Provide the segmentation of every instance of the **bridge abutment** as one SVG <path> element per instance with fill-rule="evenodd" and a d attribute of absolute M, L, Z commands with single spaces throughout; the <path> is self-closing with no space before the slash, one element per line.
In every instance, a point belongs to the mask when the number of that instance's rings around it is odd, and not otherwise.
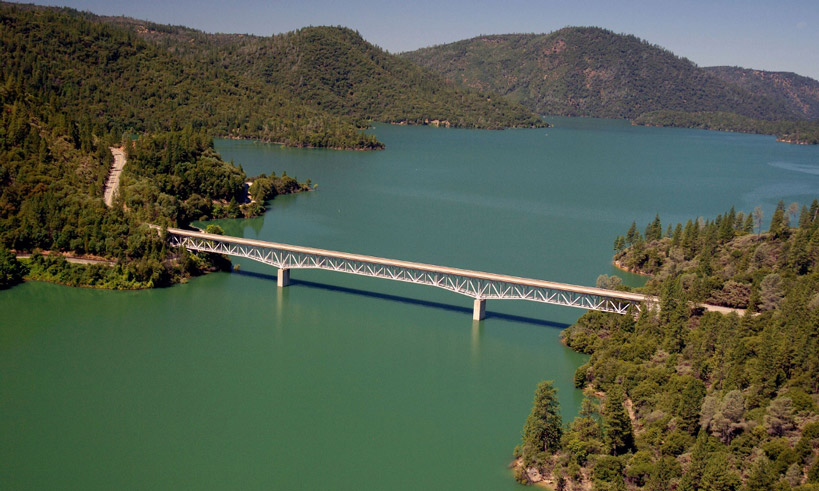
<path fill-rule="evenodd" d="M 473 309 L 473 320 L 479 321 L 485 319 L 485 309 L 486 299 L 475 299 Z"/>
<path fill-rule="evenodd" d="M 290 283 L 290 269 L 286 268 L 278 268 L 277 275 L 277 283 L 278 287 L 287 287 Z"/>

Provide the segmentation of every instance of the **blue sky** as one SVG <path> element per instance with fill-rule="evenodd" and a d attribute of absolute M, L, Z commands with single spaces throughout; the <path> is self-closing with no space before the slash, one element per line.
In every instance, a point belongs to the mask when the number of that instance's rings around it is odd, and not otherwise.
<path fill-rule="evenodd" d="M 661 46 L 702 66 L 729 65 L 776 71 L 792 71 L 819 80 L 819 0 L 685 1 L 547 0 L 466 1 L 394 0 L 268 0 L 226 1 L 206 0 L 34 0 L 37 4 L 67 6 L 103 15 L 123 15 L 162 23 L 183 25 L 207 31 L 267 35 L 289 31 L 310 25 L 342 25 L 358 30 L 365 39 L 395 53 L 487 34 L 508 33 L 547 33 L 566 26 L 592 25 L 634 35 Z"/>

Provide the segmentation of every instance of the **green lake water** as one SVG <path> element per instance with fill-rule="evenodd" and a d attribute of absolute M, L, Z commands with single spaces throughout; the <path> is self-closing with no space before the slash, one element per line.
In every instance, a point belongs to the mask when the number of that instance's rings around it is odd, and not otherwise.
<path fill-rule="evenodd" d="M 573 372 L 586 358 L 559 345 L 560 331 L 582 314 L 581 310 L 516 301 L 488 301 L 486 321 L 471 321 L 471 299 L 433 288 L 327 272 L 292 270 L 292 286 L 277 290 L 273 268 L 237 259 L 241 272 L 209 275 L 172 288 L 134 292 L 103 292 L 31 282 L 0 293 L 0 489 L 515 489 L 508 466 L 539 380 L 555 379 L 565 420 L 575 415 L 582 395 L 572 387 Z M 761 204 L 768 220 L 777 201 L 808 203 L 819 195 L 819 148 L 776 143 L 773 137 L 673 129 L 633 127 L 622 121 L 552 118 L 555 128 L 498 132 L 383 126 L 373 130 L 388 148 L 380 153 L 288 149 L 247 141 L 217 141 L 217 149 L 251 175 L 281 171 L 319 184 L 316 192 L 277 198 L 263 218 L 218 222 L 231 235 L 591 286 L 601 273 L 616 274 L 610 265 L 612 240 L 636 219 L 641 228 L 659 212 L 664 224 L 723 212 L 733 205 L 746 212 Z"/>

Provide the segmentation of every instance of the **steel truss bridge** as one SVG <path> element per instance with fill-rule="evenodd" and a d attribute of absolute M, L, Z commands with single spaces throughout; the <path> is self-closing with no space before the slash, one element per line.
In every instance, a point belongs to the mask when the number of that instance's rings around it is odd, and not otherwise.
<path fill-rule="evenodd" d="M 319 269 L 432 286 L 468 296 L 474 299 L 473 319 L 480 320 L 485 317 L 485 300 L 525 300 L 621 314 L 626 314 L 632 306 L 639 310 L 642 302 L 656 302 L 655 298 L 640 294 L 624 292 L 503 275 L 397 260 L 226 236 L 168 228 L 167 235 L 172 246 L 183 247 L 191 251 L 215 253 L 251 259 L 278 268 L 277 281 L 279 287 L 285 287 L 290 283 L 290 269 Z"/>

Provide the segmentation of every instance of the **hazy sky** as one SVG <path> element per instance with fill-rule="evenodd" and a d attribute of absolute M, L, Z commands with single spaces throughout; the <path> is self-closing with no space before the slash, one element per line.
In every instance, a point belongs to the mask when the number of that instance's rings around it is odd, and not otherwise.
<path fill-rule="evenodd" d="M 103 15 L 123 15 L 160 23 L 183 25 L 210 32 L 247 33 L 267 35 L 289 31 L 311 25 L 342 25 L 358 30 L 365 39 L 393 53 L 469 38 L 482 34 L 511 33 L 547 33 L 566 26 L 599 26 L 621 33 L 629 33 L 661 46 L 702 66 L 729 65 L 776 71 L 792 71 L 819 80 L 819 0 L 657 0 L 653 1 L 581 0 L 434 1 L 426 0 L 243 0 L 227 1 L 205 0 L 34 0 L 37 4 L 67 6 Z"/>

